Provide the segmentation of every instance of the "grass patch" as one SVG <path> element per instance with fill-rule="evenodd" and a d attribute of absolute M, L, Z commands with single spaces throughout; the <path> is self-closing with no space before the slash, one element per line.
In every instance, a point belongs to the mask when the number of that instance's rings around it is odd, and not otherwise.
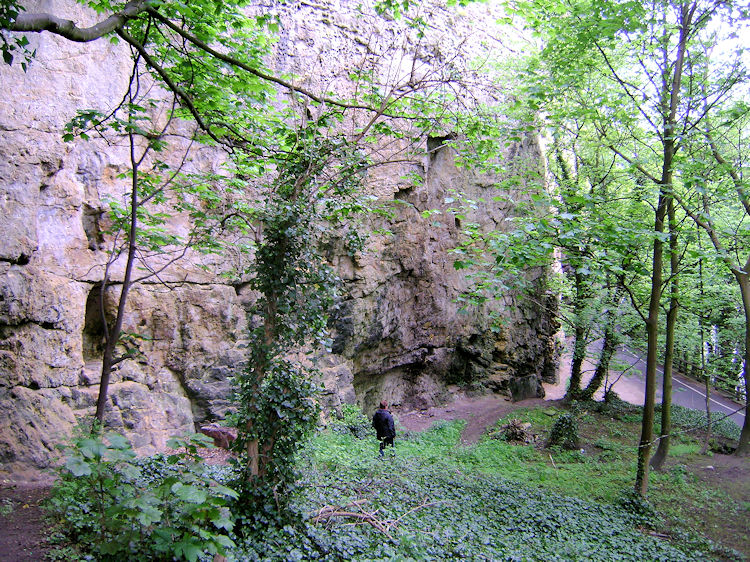
<path fill-rule="evenodd" d="M 235 553 L 238 560 L 424 560 L 457 559 L 494 560 L 551 560 L 594 559 L 599 560 L 698 559 L 678 546 L 646 535 L 638 528 L 643 519 L 616 505 L 606 505 L 539 489 L 535 484 L 515 481 L 483 469 L 500 465 L 494 457 L 498 452 L 505 461 L 513 460 L 512 446 L 501 447 L 499 443 L 487 443 L 467 448 L 458 446 L 462 422 L 442 423 L 413 439 L 397 441 L 396 454 L 380 461 L 375 440 L 325 432 L 313 439 L 299 461 L 305 467 L 297 508 L 309 516 L 303 526 L 277 530 L 241 543 Z M 370 514 L 380 527 L 350 516 L 332 517 L 316 524 L 314 517 L 328 507 L 337 506 L 340 512 Z"/>
<path fill-rule="evenodd" d="M 515 418 L 529 424 L 540 437 L 536 444 L 516 445 L 488 437 L 469 447 L 459 444 L 465 421 L 437 422 L 430 430 L 396 439 L 395 455 L 379 460 L 376 438 L 358 438 L 352 433 L 324 431 L 313 438 L 299 459 L 304 473 L 295 507 L 307 517 L 302 525 L 269 532 L 241 543 L 236 552 L 238 560 L 419 560 L 442 559 L 535 560 L 705 560 L 717 555 L 728 560 L 742 557 L 705 539 L 715 521 L 705 511 L 722 505 L 723 513 L 741 517 L 748 509 L 741 503 L 728 509 L 726 493 L 707 489 L 680 463 L 661 473 L 652 472 L 649 504 L 631 493 L 635 471 L 635 452 L 639 431 L 638 418 L 631 408 L 602 412 L 584 407 L 575 409 L 581 432 L 581 450 L 544 449 L 541 445 L 561 410 L 552 408 L 520 409 L 498 422 L 498 427 Z M 671 458 L 693 458 L 701 445 L 695 437 L 681 435 L 673 439 Z M 333 510 L 350 513 L 315 522 L 315 515 Z M 671 536 L 672 540 L 651 536 L 643 528 L 652 528 Z"/>

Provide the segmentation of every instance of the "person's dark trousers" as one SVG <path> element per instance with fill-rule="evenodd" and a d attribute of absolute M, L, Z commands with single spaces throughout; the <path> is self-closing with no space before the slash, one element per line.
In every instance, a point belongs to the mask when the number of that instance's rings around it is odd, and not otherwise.
<path fill-rule="evenodd" d="M 385 437 L 380 439 L 380 448 L 379 452 L 380 456 L 384 456 L 384 451 L 386 446 L 389 445 L 395 449 L 394 441 L 394 437 Z"/>

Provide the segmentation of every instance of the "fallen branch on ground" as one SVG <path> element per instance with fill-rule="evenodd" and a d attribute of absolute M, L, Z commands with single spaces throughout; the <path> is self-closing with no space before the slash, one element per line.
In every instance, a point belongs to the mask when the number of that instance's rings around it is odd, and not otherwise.
<path fill-rule="evenodd" d="M 362 505 L 368 501 L 367 499 L 361 499 L 344 506 L 334 506 L 328 505 L 321 507 L 317 514 L 313 516 L 313 523 L 318 523 L 336 518 L 347 518 L 354 519 L 361 523 L 366 523 L 385 535 L 392 541 L 394 540 L 391 531 L 398 526 L 402 519 L 413 512 L 435 505 L 441 502 L 425 502 L 411 509 L 396 519 L 381 519 L 377 517 L 377 511 L 371 512 L 364 510 Z M 352 509 L 360 509 L 356 512 Z"/>

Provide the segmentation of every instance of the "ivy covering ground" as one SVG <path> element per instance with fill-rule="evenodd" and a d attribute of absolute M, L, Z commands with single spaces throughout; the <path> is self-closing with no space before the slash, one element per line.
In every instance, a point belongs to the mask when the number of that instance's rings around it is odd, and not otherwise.
<path fill-rule="evenodd" d="M 429 431 L 398 441 L 395 455 L 378 460 L 375 441 L 337 432 L 324 432 L 311 441 L 300 458 L 304 473 L 294 506 L 306 519 L 304 525 L 290 525 L 275 531 L 266 530 L 239 544 L 233 554 L 240 560 L 434 560 L 455 559 L 500 560 L 706 560 L 706 553 L 695 554 L 692 547 L 649 536 L 647 528 L 658 519 L 648 506 L 634 505 L 635 499 L 610 505 L 563 495 L 486 472 L 489 466 L 487 446 L 511 449 L 520 454 L 519 462 L 535 453 L 532 447 L 516 447 L 491 440 L 472 448 L 457 447 L 463 422 L 439 423 Z M 328 517 L 334 511 L 342 515 Z"/>
<path fill-rule="evenodd" d="M 464 421 L 439 422 L 422 434 L 399 431 L 395 449 L 382 459 L 368 419 L 354 406 L 345 406 L 342 418 L 308 440 L 294 462 L 300 479 L 288 489 L 284 520 L 242 516 L 230 523 L 239 513 L 231 486 L 238 474 L 232 466 L 195 463 L 195 443 L 179 456 L 136 459 L 123 440 L 109 436 L 110 445 L 80 442 L 67 462 L 72 475 L 63 479 L 54 496 L 54 511 L 63 516 L 68 546 L 58 550 L 57 559 L 86 559 L 86 554 L 105 555 L 129 552 L 130 559 L 155 560 L 169 559 L 208 560 L 213 552 L 223 551 L 230 560 L 671 560 L 744 559 L 742 554 L 707 540 L 705 525 L 694 525 L 693 519 L 720 516 L 721 521 L 742 520 L 747 509 L 720 490 L 704 487 L 682 464 L 694 456 L 702 443 L 685 430 L 700 420 L 678 408 L 676 418 L 682 426 L 674 436 L 670 470 L 654 473 L 649 504 L 632 492 L 635 457 L 632 428 L 637 426 L 638 408 L 623 404 L 581 403 L 565 411 L 552 406 L 514 410 L 474 446 L 460 444 Z M 580 449 L 544 448 L 552 429 L 563 416 L 575 418 L 580 434 Z M 515 445 L 502 438 L 502 428 L 512 419 L 520 422 L 537 441 Z M 713 433 L 720 435 L 731 428 L 718 424 Z"/>

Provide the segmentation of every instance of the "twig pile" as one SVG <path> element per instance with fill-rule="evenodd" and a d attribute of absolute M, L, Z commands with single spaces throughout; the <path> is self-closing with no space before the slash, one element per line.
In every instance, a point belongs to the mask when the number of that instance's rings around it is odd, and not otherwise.
<path fill-rule="evenodd" d="M 368 511 L 362 506 L 368 502 L 368 499 L 360 499 L 343 506 L 336 506 L 328 505 L 321 507 L 319 511 L 312 517 L 315 524 L 325 521 L 329 521 L 335 518 L 347 518 L 356 520 L 355 524 L 368 524 L 386 536 L 392 541 L 394 541 L 391 531 L 397 527 L 404 517 L 414 512 L 436 504 L 437 502 L 425 502 L 417 506 L 406 512 L 396 519 L 382 519 L 377 515 L 378 510 L 372 511 Z"/>

